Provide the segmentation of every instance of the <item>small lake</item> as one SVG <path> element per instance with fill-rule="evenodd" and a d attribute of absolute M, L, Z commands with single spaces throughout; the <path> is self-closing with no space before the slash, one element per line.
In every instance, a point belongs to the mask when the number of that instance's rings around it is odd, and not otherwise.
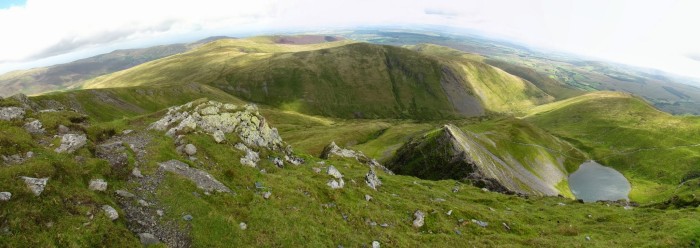
<path fill-rule="evenodd" d="M 580 165 L 579 169 L 569 176 L 568 182 L 571 190 L 577 199 L 581 199 L 585 202 L 594 202 L 600 200 L 618 200 L 623 199 L 628 200 L 628 195 L 631 189 L 631 186 L 627 179 L 619 172 L 614 169 L 601 165 L 594 161 L 587 161 Z"/>

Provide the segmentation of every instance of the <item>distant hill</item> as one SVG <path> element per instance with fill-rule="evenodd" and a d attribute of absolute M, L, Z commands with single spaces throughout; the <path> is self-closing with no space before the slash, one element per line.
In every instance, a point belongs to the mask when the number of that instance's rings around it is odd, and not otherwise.
<path fill-rule="evenodd" d="M 150 61 L 187 51 L 204 43 L 220 39 L 230 38 L 223 36 L 218 36 L 209 38 L 189 44 L 175 44 L 136 49 L 117 50 L 113 52 L 71 62 L 52 66 L 25 70 L 15 71 L 0 75 L 0 96 L 6 96 L 18 93 L 31 94 L 35 94 L 74 87 L 79 82 L 99 76 L 126 69 Z"/>
<path fill-rule="evenodd" d="M 305 38 L 296 37 L 286 38 L 268 36 L 245 39 L 216 41 L 186 53 L 150 62 L 133 68 L 97 78 L 86 82 L 83 88 L 105 88 L 130 86 L 180 84 L 194 82 L 212 85 L 243 99 L 303 113 L 348 118 L 400 118 L 429 119 L 452 118 L 483 115 L 487 112 L 517 112 L 554 99 L 531 83 L 481 62 L 474 56 L 450 49 L 446 55 L 439 46 L 409 49 L 390 46 L 383 46 L 325 37 Z M 289 44 L 283 41 L 317 41 L 321 43 L 302 44 Z"/>

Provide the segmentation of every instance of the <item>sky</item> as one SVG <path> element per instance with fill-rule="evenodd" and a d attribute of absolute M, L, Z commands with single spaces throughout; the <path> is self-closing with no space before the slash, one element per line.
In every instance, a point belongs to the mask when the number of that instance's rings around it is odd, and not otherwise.
<path fill-rule="evenodd" d="M 215 35 L 241 36 L 299 30 L 323 30 L 378 25 L 436 25 L 468 29 L 534 46 L 554 49 L 632 65 L 654 68 L 681 75 L 700 78 L 700 33 L 697 26 L 700 22 L 700 1 L 688 0 L 653 1 L 649 0 L 624 1 L 620 0 L 407 0 L 357 0 L 349 1 L 327 0 L 194 0 L 0 0 L 0 73 L 16 70 L 67 62 L 115 50 L 191 41 Z"/>

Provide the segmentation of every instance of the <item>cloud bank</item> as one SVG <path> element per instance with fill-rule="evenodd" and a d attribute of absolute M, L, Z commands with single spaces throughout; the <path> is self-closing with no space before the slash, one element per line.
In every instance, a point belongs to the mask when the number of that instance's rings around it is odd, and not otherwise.
<path fill-rule="evenodd" d="M 399 25 L 408 26 L 416 24 L 439 25 L 473 30 L 538 46 L 557 49 L 630 64 L 651 67 L 677 73 L 700 77 L 700 62 L 687 54 L 700 54 L 700 32 L 693 32 L 700 18 L 696 13 L 700 6 L 700 2 L 689 0 L 653 1 L 618 1 L 596 0 L 585 1 L 561 0 L 434 0 L 430 1 L 406 0 L 399 2 L 387 0 L 359 0 L 353 1 L 321 0 L 209 0 L 187 1 L 157 0 L 142 1 L 136 0 L 28 0 L 24 6 L 0 9 L 0 73 L 13 69 L 58 61 L 62 58 L 93 55 L 106 49 L 126 48 L 186 40 L 182 37 L 200 38 L 204 35 L 230 35 L 280 30 L 306 30 L 375 25 Z"/>

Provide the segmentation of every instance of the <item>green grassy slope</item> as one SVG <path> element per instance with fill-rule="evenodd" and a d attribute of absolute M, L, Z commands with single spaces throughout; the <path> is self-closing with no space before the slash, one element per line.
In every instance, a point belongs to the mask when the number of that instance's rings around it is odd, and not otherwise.
<path fill-rule="evenodd" d="M 225 144 L 216 144 L 208 134 L 190 134 L 187 139 L 196 146 L 204 164 L 190 163 L 194 167 L 208 172 L 234 191 L 234 195 L 220 194 L 206 195 L 191 182 L 173 174 L 167 174 L 155 194 L 159 202 L 167 207 L 161 220 L 189 229 L 194 247 L 264 246 L 364 246 L 377 239 L 384 247 L 449 247 L 540 246 L 544 247 L 577 246 L 605 247 L 618 246 L 684 246 L 700 242 L 698 209 L 664 210 L 637 208 L 630 210 L 603 204 L 580 204 L 567 199 L 554 197 L 518 197 L 489 192 L 451 180 L 431 181 L 405 176 L 393 176 L 378 172 L 384 184 L 375 192 L 362 182 L 369 168 L 350 159 L 331 159 L 324 163 L 335 165 L 345 176 L 346 188 L 332 191 L 326 184 L 330 176 L 315 173 L 312 167 L 323 167 L 316 155 L 304 151 L 316 149 L 310 142 L 296 150 L 308 161 L 303 165 L 278 168 L 263 154 L 260 164 L 266 173 L 237 163 L 243 153 Z M 172 139 L 159 132 L 145 130 L 146 126 L 161 114 L 148 115 L 150 106 L 167 103 L 154 101 L 137 105 L 147 114 L 106 123 L 98 120 L 111 117 L 90 118 L 89 145 L 76 152 L 86 160 L 79 162 L 72 156 L 55 154 L 21 129 L 23 123 L 0 121 L 0 150 L 4 155 L 33 150 L 37 155 L 20 166 L 0 167 L 0 189 L 13 191 L 13 199 L 0 203 L 0 229 L 0 245 L 14 247 L 28 246 L 97 246 L 138 247 L 138 237 L 129 231 L 113 192 L 117 189 L 130 189 L 136 185 L 126 184 L 126 176 L 134 164 L 133 158 L 123 170 L 112 169 L 105 161 L 92 158 L 94 146 L 105 130 L 146 132 L 154 140 L 147 148 L 147 163 L 139 165 L 142 171 L 147 176 L 156 170 L 158 162 L 174 159 L 187 160 L 176 154 Z M 272 126 L 280 127 L 281 134 L 297 144 L 304 144 L 302 130 L 318 128 L 318 143 L 338 137 L 370 154 L 372 149 L 404 140 L 406 136 L 437 124 L 386 120 L 349 121 L 312 116 L 269 108 L 261 110 Z M 530 142 L 535 140 L 558 141 L 540 137 L 544 134 L 521 121 L 510 119 L 495 119 L 484 124 L 473 120 L 456 122 L 459 126 L 486 136 L 499 146 L 509 146 L 511 134 L 517 141 Z M 58 122 L 79 129 L 78 114 L 66 112 L 31 115 L 44 122 L 51 138 Z M 34 197 L 17 177 L 22 175 L 51 177 L 49 184 L 40 197 Z M 109 183 L 108 192 L 102 193 L 87 190 L 91 178 L 105 178 Z M 115 206 L 122 217 L 116 221 L 109 221 L 99 208 L 103 203 Z M 426 225 L 420 228 L 412 227 L 412 215 L 417 209 L 426 213 Z M 137 94 L 135 87 L 107 91 L 124 99 Z M 254 185 L 260 181 L 273 196 L 265 201 Z M 530 147 L 511 144 L 514 155 Z M 124 107 L 118 104 L 112 108 L 96 104 L 106 112 Z M 488 226 L 482 227 L 472 223 L 471 219 L 488 222 Z M 237 226 L 241 222 L 247 223 L 248 229 L 243 231 Z M 1 101 L 0 106 L 12 105 L 12 99 Z M 182 220 L 185 213 L 194 217 L 191 221 Z M 7 147 L 5 140 L 20 145 Z M 365 193 L 374 198 L 365 202 Z M 81 92 L 66 92 L 64 97 Z M 338 131 L 323 128 L 338 126 Z M 236 137 L 228 137 L 233 144 Z"/>
<path fill-rule="evenodd" d="M 608 92 L 596 92 L 558 102 L 540 106 L 531 110 L 525 119 L 567 140 L 589 154 L 594 159 L 623 173 L 632 183 L 631 199 L 641 201 L 647 201 L 666 195 L 688 175 L 697 173 L 700 158 L 700 117 L 676 117 L 655 109 L 643 100 L 624 93 Z"/>
<path fill-rule="evenodd" d="M 534 84 L 516 76 L 510 74 L 498 68 L 485 64 L 482 56 L 463 52 L 447 47 L 430 44 L 422 44 L 414 46 L 409 46 L 409 48 L 435 57 L 448 67 L 457 73 L 457 74 L 480 99 L 486 108 L 494 112 L 518 112 L 526 110 L 537 105 L 552 101 L 554 98 Z"/>
<path fill-rule="evenodd" d="M 435 46 L 418 52 L 396 47 L 374 45 L 346 40 L 307 44 L 279 44 L 279 37 L 255 37 L 247 39 L 214 41 L 190 52 L 147 63 L 140 66 L 94 79 L 85 83 L 83 88 L 106 88 L 145 85 L 174 85 L 193 82 L 211 85 L 246 100 L 261 103 L 283 109 L 309 114 L 345 118 L 389 118 L 440 119 L 482 115 L 484 111 L 503 112 L 520 112 L 541 103 L 549 102 L 552 98 L 532 84 L 508 73 L 480 62 L 477 56 L 461 53 L 457 56 L 447 55 L 437 51 L 447 49 Z"/>

